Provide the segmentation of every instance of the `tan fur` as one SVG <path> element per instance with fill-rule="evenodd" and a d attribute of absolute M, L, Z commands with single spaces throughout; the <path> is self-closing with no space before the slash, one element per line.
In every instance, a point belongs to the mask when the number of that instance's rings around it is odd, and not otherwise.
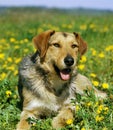
<path fill-rule="evenodd" d="M 73 114 L 75 107 L 70 103 L 71 99 L 75 99 L 76 97 L 76 93 L 84 94 L 84 89 L 89 89 L 89 90 L 93 89 L 91 83 L 88 79 L 88 78 L 80 74 L 78 74 L 76 69 L 78 54 L 81 56 L 85 53 L 87 49 L 87 45 L 84 41 L 80 36 L 79 34 L 75 33 L 56 32 L 51 30 L 44 32 L 33 38 L 33 41 L 37 51 L 34 55 L 25 57 L 21 63 L 19 69 L 19 88 L 18 86 L 20 96 L 23 103 L 23 108 L 20 121 L 17 126 L 17 130 L 26 130 L 30 128 L 30 124 L 25 120 L 30 117 L 39 118 L 42 116 L 47 116 L 59 114 L 57 116 L 53 118 L 52 124 L 53 128 L 57 129 L 60 128 L 64 127 L 66 124 L 66 120 L 70 119 L 74 119 Z M 106 97 L 106 94 L 94 88 L 95 94 L 97 96 L 99 96 L 103 98 Z M 65 63 L 67 62 L 67 59 L 69 63 Z"/>

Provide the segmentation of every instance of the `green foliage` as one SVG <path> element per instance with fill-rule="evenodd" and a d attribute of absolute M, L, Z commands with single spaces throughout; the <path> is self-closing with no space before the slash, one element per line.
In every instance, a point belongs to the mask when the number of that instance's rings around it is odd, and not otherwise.
<path fill-rule="evenodd" d="M 19 120 L 20 114 L 19 103 L 19 99 L 17 90 L 18 72 L 18 65 L 22 57 L 30 53 L 33 53 L 34 51 L 32 43 L 32 38 L 36 35 L 45 30 L 51 29 L 58 31 L 75 32 L 79 32 L 83 38 L 88 44 L 88 50 L 86 54 L 80 59 L 78 66 L 78 71 L 83 74 L 87 76 L 92 82 L 95 87 L 104 91 L 108 94 L 108 98 L 104 100 L 97 99 L 93 94 L 93 92 L 88 93 L 86 92 L 87 96 L 83 96 L 77 95 L 76 101 L 72 101 L 73 104 L 76 104 L 75 120 L 64 128 L 61 130 L 69 130 L 67 129 L 76 130 L 92 130 L 90 129 L 97 130 L 112 130 L 113 126 L 113 77 L 113 35 L 112 37 L 113 31 L 113 13 L 99 13 L 99 15 L 90 15 L 86 13 L 70 12 L 64 10 L 60 11 L 56 9 L 52 10 L 35 9 L 31 8 L 31 9 L 18 8 L 18 9 L 14 8 L 10 8 L 0 12 L 0 130 L 12 130 L 16 128 L 16 125 Z M 32 119 L 33 123 L 31 130 L 52 130 L 51 123 L 52 118 L 45 118 L 47 119 L 38 120 Z"/>

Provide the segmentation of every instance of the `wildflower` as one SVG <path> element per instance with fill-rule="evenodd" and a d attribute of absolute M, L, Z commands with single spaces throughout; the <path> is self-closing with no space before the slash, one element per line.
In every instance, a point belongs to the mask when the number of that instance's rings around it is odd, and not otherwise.
<path fill-rule="evenodd" d="M 103 32 L 108 32 L 109 31 L 108 27 L 105 26 L 102 31 Z"/>
<path fill-rule="evenodd" d="M 14 71 L 15 70 L 15 66 L 14 67 L 13 65 L 6 68 L 9 70 Z"/>
<path fill-rule="evenodd" d="M 104 114 L 107 114 L 109 109 L 108 107 L 104 107 Z"/>
<path fill-rule="evenodd" d="M 92 54 L 94 57 L 97 53 L 96 50 L 93 48 L 91 48 Z"/>
<path fill-rule="evenodd" d="M 26 42 L 30 41 L 26 38 L 24 40 L 24 42 L 28 43 Z"/>
<path fill-rule="evenodd" d="M 99 86 L 99 82 L 97 81 L 92 81 L 92 82 L 95 87 Z"/>
<path fill-rule="evenodd" d="M 76 105 L 76 108 L 75 108 L 77 112 L 80 108 L 79 105 Z"/>
<path fill-rule="evenodd" d="M 87 102 L 89 103 L 86 103 L 86 106 L 90 107 L 91 106 L 91 102 Z"/>
<path fill-rule="evenodd" d="M 87 130 L 84 128 L 84 127 L 80 129 L 82 130 Z"/>
<path fill-rule="evenodd" d="M 86 56 L 82 56 L 80 60 L 81 63 L 86 62 L 87 59 Z"/>
<path fill-rule="evenodd" d="M 93 23 L 89 25 L 89 27 L 90 29 L 94 29 L 96 27 L 95 24 L 94 25 Z"/>
<path fill-rule="evenodd" d="M 108 130 L 105 126 L 102 130 Z"/>
<path fill-rule="evenodd" d="M 109 87 L 108 83 L 103 83 L 102 86 L 103 89 L 108 89 Z"/>
<path fill-rule="evenodd" d="M 94 78 L 96 77 L 96 74 L 95 73 L 91 73 L 90 76 Z"/>
<path fill-rule="evenodd" d="M 12 92 L 9 90 L 6 91 L 6 96 L 9 97 L 11 96 Z"/>
<path fill-rule="evenodd" d="M 80 28 L 82 30 L 86 30 L 87 29 L 87 25 L 83 24 L 85 25 L 81 25 Z"/>
<path fill-rule="evenodd" d="M 21 58 L 16 58 L 15 61 L 16 64 L 20 62 L 21 60 Z"/>
<path fill-rule="evenodd" d="M 104 58 L 105 56 L 103 52 L 102 52 L 98 55 L 100 58 Z"/>
<path fill-rule="evenodd" d="M 110 45 L 106 47 L 105 50 L 108 51 L 113 51 L 113 45 Z"/>
<path fill-rule="evenodd" d="M 7 61 L 10 62 L 12 62 L 12 58 L 10 57 L 8 57 Z"/>
<path fill-rule="evenodd" d="M 17 75 L 18 74 L 18 70 L 15 70 L 14 73 L 14 75 Z"/>
<path fill-rule="evenodd" d="M 78 64 L 78 68 L 81 70 L 82 70 L 86 67 L 85 66 L 84 64 L 80 64 L 79 66 Z"/>
<path fill-rule="evenodd" d="M 14 38 L 10 38 L 10 42 L 14 42 L 13 43 L 17 40 Z"/>
<path fill-rule="evenodd" d="M 102 116 L 97 115 L 95 118 L 96 122 L 99 122 L 103 120 L 105 118 Z"/>
<path fill-rule="evenodd" d="M 105 113 L 103 114 L 107 114 L 107 113 L 109 109 L 108 107 L 101 105 L 97 108 L 97 114 L 99 114 L 103 112 Z"/>
<path fill-rule="evenodd" d="M 73 123 L 73 119 L 68 119 L 67 121 L 66 119 L 66 124 L 69 125 L 71 125 Z"/>
<path fill-rule="evenodd" d="M 17 49 L 21 48 L 17 45 L 13 48 Z"/>
<path fill-rule="evenodd" d="M 0 59 L 4 59 L 5 55 L 4 53 L 0 53 Z"/>
<path fill-rule="evenodd" d="M 6 73 L 3 72 L 0 76 L 0 80 L 4 80 L 6 77 L 7 76 Z"/>
<path fill-rule="evenodd" d="M 40 33 L 44 31 L 42 28 L 38 28 L 37 32 Z"/>

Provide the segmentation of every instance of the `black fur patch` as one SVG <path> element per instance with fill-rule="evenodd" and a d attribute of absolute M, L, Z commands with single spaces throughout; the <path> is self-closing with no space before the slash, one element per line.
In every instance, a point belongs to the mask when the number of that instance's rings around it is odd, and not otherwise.
<path fill-rule="evenodd" d="M 34 64 L 36 61 L 36 57 L 39 56 L 39 52 L 37 51 L 31 56 L 31 60 Z"/>
<path fill-rule="evenodd" d="M 62 33 L 64 37 L 67 37 L 67 34 L 64 32 Z"/>

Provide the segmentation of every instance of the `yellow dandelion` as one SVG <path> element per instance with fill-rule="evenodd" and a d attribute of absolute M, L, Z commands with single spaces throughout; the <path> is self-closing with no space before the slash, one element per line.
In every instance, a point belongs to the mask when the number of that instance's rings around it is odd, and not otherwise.
<path fill-rule="evenodd" d="M 76 105 L 75 111 L 76 110 L 77 112 L 80 108 L 79 105 Z"/>
<path fill-rule="evenodd" d="M 16 65 L 17 64 L 21 61 L 21 58 L 16 58 L 15 61 Z"/>
<path fill-rule="evenodd" d="M 6 68 L 9 70 L 14 71 L 15 70 L 15 66 L 13 65 Z"/>
<path fill-rule="evenodd" d="M 87 130 L 84 128 L 84 127 L 80 129 L 82 130 Z"/>
<path fill-rule="evenodd" d="M 101 122 L 104 118 L 105 117 L 101 116 L 97 115 L 95 118 L 96 122 Z"/>
<path fill-rule="evenodd" d="M 17 45 L 13 48 L 18 49 L 21 47 Z"/>
<path fill-rule="evenodd" d="M 15 38 L 10 38 L 10 42 L 14 43 L 16 40 Z"/>
<path fill-rule="evenodd" d="M 8 57 L 7 60 L 8 62 L 12 62 L 13 61 L 11 57 Z"/>
<path fill-rule="evenodd" d="M 108 83 L 103 83 L 102 86 L 103 89 L 108 89 L 109 87 Z"/>
<path fill-rule="evenodd" d="M 91 29 L 93 29 L 97 26 L 96 25 L 92 23 L 92 24 L 89 25 L 90 30 Z"/>
<path fill-rule="evenodd" d="M 91 48 L 92 56 L 96 56 L 97 52 L 94 48 Z"/>
<path fill-rule="evenodd" d="M 4 59 L 5 55 L 4 53 L 0 53 L 0 59 Z"/>
<path fill-rule="evenodd" d="M 105 126 L 102 130 L 108 130 Z"/>
<path fill-rule="evenodd" d="M 78 69 L 82 70 L 86 67 L 85 66 L 84 64 L 80 64 L 79 66 L 78 64 Z"/>
<path fill-rule="evenodd" d="M 102 51 L 99 55 L 98 53 L 98 57 L 103 58 L 105 57 L 104 53 Z"/>
<path fill-rule="evenodd" d="M 6 73 L 3 72 L 0 76 L 0 80 L 4 80 L 7 76 Z"/>
<path fill-rule="evenodd" d="M 106 47 L 105 50 L 108 51 L 113 51 L 113 45 L 110 45 Z"/>
<path fill-rule="evenodd" d="M 103 32 L 108 32 L 109 30 L 107 26 L 105 26 L 102 31 Z"/>
<path fill-rule="evenodd" d="M 92 81 L 92 82 L 95 87 L 99 86 L 99 82 L 97 81 Z"/>
<path fill-rule="evenodd" d="M 9 97 L 11 96 L 12 92 L 9 90 L 6 91 L 6 96 Z"/>
<path fill-rule="evenodd" d="M 30 41 L 26 38 L 24 40 L 24 42 L 28 43 L 26 42 Z"/>
<path fill-rule="evenodd" d="M 91 106 L 91 102 L 87 102 L 89 103 L 86 103 L 86 106 L 90 107 Z"/>
<path fill-rule="evenodd" d="M 104 110 L 104 106 L 103 105 L 99 105 L 101 106 L 98 106 L 96 113 L 97 111 L 97 114 L 99 114 Z"/>
<path fill-rule="evenodd" d="M 38 28 L 37 32 L 40 33 L 44 31 L 42 28 Z"/>
<path fill-rule="evenodd" d="M 18 70 L 15 70 L 14 72 L 14 76 L 18 74 Z"/>
<path fill-rule="evenodd" d="M 96 78 L 96 74 L 95 73 L 91 73 L 90 76 L 94 78 Z"/>
<path fill-rule="evenodd" d="M 66 124 L 69 125 L 73 124 L 73 119 L 68 119 L 67 121 L 66 119 Z"/>
<path fill-rule="evenodd" d="M 87 25 L 83 24 L 85 25 L 81 25 L 80 28 L 80 30 L 86 30 L 87 29 Z"/>
<path fill-rule="evenodd" d="M 87 61 L 87 60 L 86 56 L 82 56 L 80 60 L 81 63 L 83 63 Z"/>

